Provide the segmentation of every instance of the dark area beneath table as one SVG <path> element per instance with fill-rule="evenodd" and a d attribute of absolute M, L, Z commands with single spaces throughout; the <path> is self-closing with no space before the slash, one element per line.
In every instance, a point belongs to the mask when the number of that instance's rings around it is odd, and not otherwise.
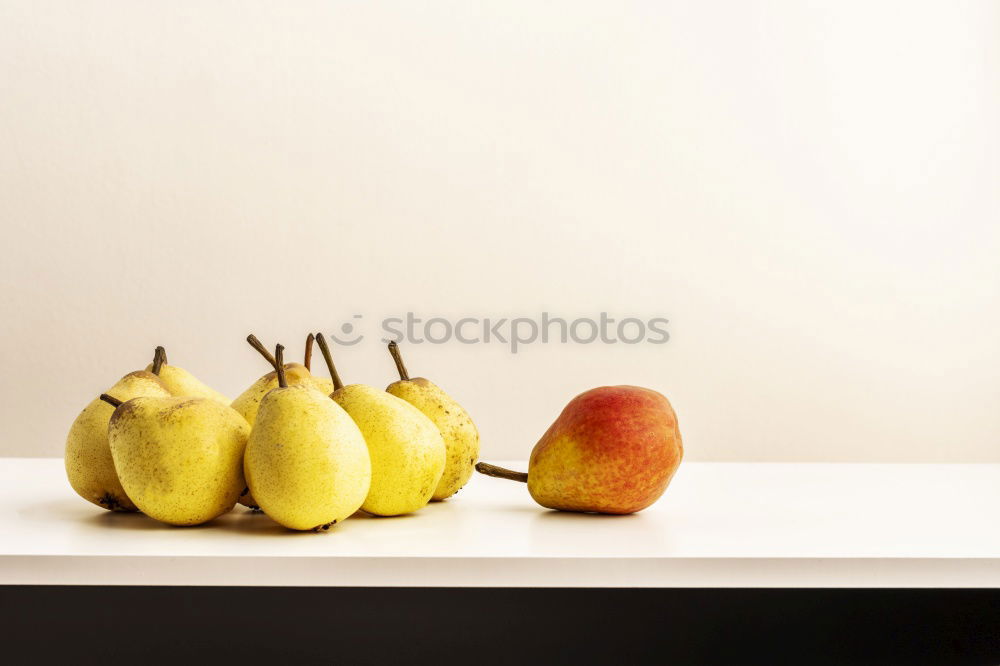
<path fill-rule="evenodd" d="M 191 663 L 458 664 L 1000 664 L 1000 590 L 702 589 L 515 589 L 5 586 L 0 588 L 0 631 L 6 663 L 141 664 Z"/>

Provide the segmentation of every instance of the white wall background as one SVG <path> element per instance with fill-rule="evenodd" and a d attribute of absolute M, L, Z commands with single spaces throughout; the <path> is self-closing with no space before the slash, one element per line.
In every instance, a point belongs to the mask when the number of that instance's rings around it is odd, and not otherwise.
<path fill-rule="evenodd" d="M 2 217 L 0 455 L 59 456 L 68 425 L 86 402 L 165 344 L 173 361 L 234 396 L 266 368 L 243 340 L 248 331 L 298 350 L 306 330 L 331 330 L 357 312 L 369 322 L 406 310 L 450 316 L 591 315 L 669 316 L 672 341 L 665 346 L 531 346 L 514 356 L 501 346 L 408 346 L 408 365 L 451 390 L 480 422 L 486 457 L 523 457 L 568 399 L 585 388 L 608 383 L 635 383 L 663 390 L 676 405 L 691 460 L 1000 461 L 1000 5 L 994 2 L 336 2 L 0 1 L 0 213 Z M 345 379 L 380 384 L 391 380 L 392 363 L 373 339 L 337 354 Z"/>

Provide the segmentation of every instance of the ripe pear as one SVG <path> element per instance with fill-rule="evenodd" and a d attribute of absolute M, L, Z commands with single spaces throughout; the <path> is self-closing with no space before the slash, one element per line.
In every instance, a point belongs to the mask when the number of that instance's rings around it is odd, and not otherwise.
<path fill-rule="evenodd" d="M 531 496 L 544 507 L 568 511 L 625 514 L 637 512 L 651 505 L 662 495 L 679 466 L 683 455 L 683 446 L 676 415 L 668 399 L 656 391 L 634 386 L 612 386 L 592 389 L 577 396 L 570 402 L 534 447 L 526 474 L 480 463 L 475 468 L 486 475 L 526 482 Z"/>
<path fill-rule="evenodd" d="M 479 433 L 471 418 L 464 408 L 436 384 L 422 377 L 410 378 L 396 343 L 390 341 L 389 350 L 396 364 L 401 379 L 385 388 L 387 392 L 406 401 L 416 407 L 438 427 L 446 446 L 447 456 L 444 472 L 441 479 L 432 495 L 432 500 L 443 500 L 453 495 L 466 484 L 472 474 L 480 449 Z"/>
<path fill-rule="evenodd" d="M 344 386 L 336 371 L 326 342 L 321 333 L 316 337 L 328 365 L 335 388 L 330 397 L 346 411 L 356 423 L 364 437 L 371 458 L 371 481 L 370 488 L 361 509 L 369 513 L 382 516 L 402 515 L 418 510 L 428 503 L 442 476 L 446 459 L 446 448 L 440 432 L 431 420 L 416 408 L 405 401 L 372 386 L 357 384 Z"/>
<path fill-rule="evenodd" d="M 69 482 L 75 491 L 83 498 L 106 509 L 116 511 L 135 511 L 136 507 L 127 495 L 115 470 L 108 439 L 108 423 L 115 409 L 96 397 L 80 414 L 73 423 L 67 437 L 64 461 Z M 160 378 L 147 371 L 136 371 L 126 375 L 106 392 L 122 402 L 139 396 L 170 397 L 170 392 Z"/>
<path fill-rule="evenodd" d="M 254 425 L 262 399 L 270 391 L 278 387 L 278 376 L 276 371 L 271 371 L 260 378 L 232 402 L 231 406 L 245 418 L 250 425 Z M 296 363 L 283 364 L 286 380 L 289 385 L 309 385 L 327 395 L 334 389 L 331 380 L 316 377 L 312 375 L 308 367 L 311 361 L 314 336 L 311 332 L 307 337 L 305 348 L 304 365 Z M 274 358 L 254 334 L 249 334 L 246 341 L 267 359 L 270 364 L 274 366 Z M 247 487 L 239 499 L 239 503 L 252 509 L 259 510 L 259 505 Z"/>
<path fill-rule="evenodd" d="M 160 377 L 163 382 L 174 396 L 183 397 L 200 397 L 212 399 L 228 406 L 231 402 L 229 398 L 200 381 L 188 371 L 178 366 L 168 365 L 165 349 L 159 345 L 155 351 L 153 363 L 147 366 L 146 370 Z"/>
<path fill-rule="evenodd" d="M 284 375 L 281 344 L 274 355 L 279 385 L 264 396 L 248 441 L 244 459 L 245 476 L 252 496 L 266 514 L 283 526 L 297 530 L 324 530 L 355 513 L 367 497 L 371 480 L 371 463 L 364 437 L 351 417 L 325 394 L 306 384 L 289 386 Z"/>
<path fill-rule="evenodd" d="M 116 471 L 128 496 L 141 511 L 162 522 L 184 526 L 204 523 L 232 509 L 244 487 L 243 458 L 250 427 L 244 419 L 231 408 L 209 398 L 175 397 L 138 397 L 123 403 L 103 394 L 101 399 L 117 406 L 109 422 L 108 437 Z"/>
<path fill-rule="evenodd" d="M 276 371 L 271 371 L 261 377 L 231 403 L 232 408 L 241 414 L 251 426 L 255 423 L 261 400 L 268 392 L 278 386 L 278 377 Z M 290 385 L 305 384 L 317 389 L 328 395 L 333 389 L 332 381 L 314 377 L 306 366 L 296 363 L 288 363 L 283 365 L 287 383 Z M 274 358 L 253 334 L 247 336 L 247 341 L 270 361 Z M 311 349 L 311 344 L 307 343 L 307 350 Z M 311 355 L 307 351 L 307 357 Z"/>

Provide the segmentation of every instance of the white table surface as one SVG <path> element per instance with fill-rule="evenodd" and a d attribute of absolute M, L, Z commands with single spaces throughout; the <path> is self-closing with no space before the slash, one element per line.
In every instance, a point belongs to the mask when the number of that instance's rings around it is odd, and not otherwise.
<path fill-rule="evenodd" d="M 549 511 L 535 505 L 522 484 L 477 475 L 454 499 L 430 505 L 414 515 L 394 518 L 353 517 L 326 533 L 293 533 L 241 507 L 207 525 L 193 528 L 168 527 L 139 514 L 111 514 L 78 498 L 68 485 L 60 459 L 0 459 L 0 584 L 55 584 L 352 586 L 803 587 L 1000 587 L 1000 465 L 778 464 L 684 463 L 662 499 L 648 510 L 631 516 L 596 516 Z M 524 464 L 504 463 L 523 470 Z"/>

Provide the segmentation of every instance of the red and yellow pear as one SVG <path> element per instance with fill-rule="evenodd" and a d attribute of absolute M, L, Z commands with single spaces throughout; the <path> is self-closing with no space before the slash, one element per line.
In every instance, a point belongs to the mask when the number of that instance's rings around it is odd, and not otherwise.
<path fill-rule="evenodd" d="M 633 386 L 608 386 L 589 390 L 574 398 L 536 444 L 531 454 L 527 473 L 516 472 L 480 462 L 475 468 L 486 475 L 526 482 L 531 496 L 543 507 L 568 511 L 614 514 L 630 514 L 649 507 L 663 494 L 679 466 L 683 455 L 683 447 L 676 416 L 668 399 L 654 390 Z"/>

